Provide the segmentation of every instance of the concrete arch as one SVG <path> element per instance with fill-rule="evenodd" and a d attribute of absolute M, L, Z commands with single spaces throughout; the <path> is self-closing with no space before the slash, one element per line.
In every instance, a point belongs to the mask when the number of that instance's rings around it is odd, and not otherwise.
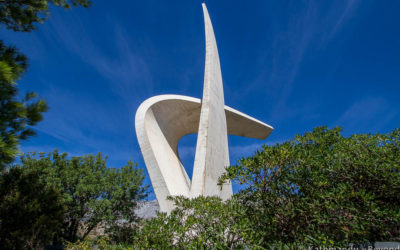
<path fill-rule="evenodd" d="M 166 200 L 166 196 L 184 195 L 182 196 L 191 197 L 191 182 L 179 158 L 178 151 L 178 143 L 181 138 L 188 134 L 197 133 L 199 129 L 200 116 L 201 110 L 201 99 L 178 95 L 159 95 L 148 99 L 141 104 L 136 113 L 135 120 L 135 127 L 138 140 L 150 177 L 161 211 L 167 212 L 173 210 L 173 204 Z M 260 121 L 229 107 L 224 106 L 228 134 L 260 139 L 264 139 L 273 131 L 272 127 Z"/>

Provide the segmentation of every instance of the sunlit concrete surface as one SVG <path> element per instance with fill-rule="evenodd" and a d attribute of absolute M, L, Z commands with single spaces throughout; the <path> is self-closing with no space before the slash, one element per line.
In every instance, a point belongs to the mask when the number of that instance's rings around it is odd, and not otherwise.
<path fill-rule="evenodd" d="M 232 195 L 232 187 L 229 182 L 221 187 L 217 185 L 218 178 L 224 171 L 225 167 L 229 165 L 228 134 L 260 139 L 264 139 L 274 130 L 271 126 L 224 105 L 223 85 L 217 46 L 211 21 L 205 3 L 203 9 L 205 24 L 206 46 L 206 55 L 203 96 L 202 100 L 195 98 L 177 95 L 162 95 L 149 98 L 141 104 L 136 113 L 135 126 L 138 140 L 161 212 L 170 212 L 173 208 L 173 204 L 167 200 L 167 196 L 182 195 L 188 197 L 195 197 L 201 195 L 210 196 L 214 195 L 226 199 Z M 193 174 L 191 182 L 180 160 L 178 152 L 178 142 L 184 135 L 198 133 Z"/>

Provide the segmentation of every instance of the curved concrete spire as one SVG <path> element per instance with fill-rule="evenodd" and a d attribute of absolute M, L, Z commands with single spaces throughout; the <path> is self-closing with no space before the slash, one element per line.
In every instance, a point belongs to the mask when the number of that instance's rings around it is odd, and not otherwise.
<path fill-rule="evenodd" d="M 186 96 L 172 95 L 163 95 L 150 98 L 143 102 L 137 110 L 135 120 L 135 126 L 139 144 L 147 167 L 154 190 L 162 212 L 170 212 L 173 208 L 173 204 L 167 200 L 167 196 L 182 195 L 188 197 L 195 197 L 201 195 L 209 196 L 215 195 L 227 200 L 232 194 L 231 183 L 225 184 L 222 188 L 217 185 L 218 178 L 224 171 L 225 167 L 229 165 L 229 155 L 227 134 L 264 139 L 272 132 L 273 128 L 266 124 L 224 105 L 224 100 L 222 79 L 218 52 L 212 24 L 205 4 L 203 4 L 206 40 L 206 55 L 203 96 L 202 100 Z M 192 183 L 189 178 L 180 160 L 178 152 L 178 142 L 184 136 L 192 133 L 198 133 Z"/>
<path fill-rule="evenodd" d="M 222 78 L 218 51 L 215 37 L 211 21 L 205 3 L 202 4 L 203 9 L 205 26 L 206 46 L 206 54 L 204 80 L 204 85 L 199 127 L 195 157 L 191 190 L 191 196 L 194 197 L 201 195 L 219 196 L 224 199 L 229 198 L 232 194 L 232 188 L 230 183 L 226 184 L 222 188 L 217 185 L 218 179 L 224 171 L 224 167 L 229 166 L 229 157 L 227 131 L 226 120 L 224 109 L 224 98 Z"/>

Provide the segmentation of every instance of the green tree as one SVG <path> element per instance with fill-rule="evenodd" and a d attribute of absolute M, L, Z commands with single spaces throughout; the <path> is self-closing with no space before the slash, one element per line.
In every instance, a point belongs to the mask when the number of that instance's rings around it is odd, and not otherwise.
<path fill-rule="evenodd" d="M 120 169 L 106 168 L 106 160 L 100 153 L 96 156 L 89 155 L 85 156 L 68 158 L 66 153 L 60 154 L 56 151 L 46 155 L 42 153 L 38 155 L 34 153 L 24 155 L 21 159 L 21 165 L 24 170 L 28 172 L 39 172 L 41 180 L 47 186 L 58 190 L 63 196 L 63 202 L 67 209 L 66 217 L 62 232 L 59 236 L 59 240 L 66 240 L 74 243 L 77 239 L 84 239 L 95 227 L 100 226 L 105 227 L 108 232 L 114 237 L 118 238 L 121 231 L 118 227 L 120 222 L 125 226 L 125 231 L 127 226 L 136 223 L 138 219 L 134 213 L 134 209 L 138 206 L 138 202 L 146 197 L 147 193 L 147 187 L 142 184 L 144 177 L 143 171 L 131 162 Z"/>
<path fill-rule="evenodd" d="M 318 127 L 311 132 L 301 135 L 290 141 L 272 146 L 265 146 L 250 157 L 241 159 L 238 165 L 229 167 L 220 181 L 231 180 L 244 186 L 243 190 L 235 196 L 246 209 L 246 215 L 252 222 L 253 233 L 266 248 L 275 244 L 303 242 L 309 245 L 319 246 L 326 245 L 347 246 L 348 243 L 355 243 L 400 240 L 400 129 L 388 134 L 342 136 L 340 128 L 328 129 L 324 127 Z"/>
<path fill-rule="evenodd" d="M 2 249 L 40 249 L 45 245 L 51 243 L 54 235 L 59 231 L 64 220 L 65 208 L 62 202 L 62 198 L 59 192 L 52 188 L 47 187 L 39 181 L 39 177 L 37 173 L 32 172 L 28 174 L 22 170 L 24 169 L 18 168 L 11 168 L 7 173 L 3 173 L 0 177 L 0 245 Z"/>
<path fill-rule="evenodd" d="M 42 113 L 47 111 L 47 106 L 44 100 L 36 99 L 36 93 L 27 93 L 21 101 L 18 97 L 18 90 L 16 82 L 25 72 L 27 67 L 27 58 L 15 48 L 11 46 L 6 46 L 2 40 L 0 40 L 0 171 L 3 171 L 6 165 L 12 162 L 18 152 L 18 146 L 20 142 L 35 134 L 31 127 L 42 120 Z M 80 5 L 84 7 L 88 7 L 92 1 L 86 0 L 0 0 L 0 28 L 4 27 L 16 31 L 28 32 L 35 29 L 35 24 L 42 22 L 49 16 L 49 4 L 66 8 Z"/>
<path fill-rule="evenodd" d="M 0 0 L 0 24 L 4 24 L 6 28 L 16 31 L 28 32 L 35 29 L 35 24 L 43 22 L 49 15 L 49 8 L 50 4 L 66 8 L 70 8 L 72 6 L 76 6 L 80 5 L 84 7 L 90 7 L 91 1 L 89 0 Z"/>
<path fill-rule="evenodd" d="M 14 48 L 6 47 L 0 40 L 0 171 L 13 161 L 18 151 L 18 147 L 20 140 L 24 140 L 36 133 L 30 128 L 42 119 L 42 113 L 48 109 L 45 101 L 36 98 L 36 93 L 27 93 L 22 100 L 18 100 L 18 90 L 15 81 L 25 72 L 27 64 L 25 56 L 20 53 Z"/>
<path fill-rule="evenodd" d="M 134 247 L 141 249 L 176 248 L 179 249 L 229 249 L 249 247 L 255 247 L 258 243 L 253 241 L 252 230 L 249 226 L 248 219 L 243 214 L 243 210 L 238 203 L 231 201 L 223 202 L 220 198 L 214 197 L 205 197 L 201 196 L 194 199 L 190 199 L 178 196 L 169 198 L 174 201 L 176 207 L 170 214 L 160 213 L 157 218 L 142 221 L 141 228 L 134 237 Z"/>

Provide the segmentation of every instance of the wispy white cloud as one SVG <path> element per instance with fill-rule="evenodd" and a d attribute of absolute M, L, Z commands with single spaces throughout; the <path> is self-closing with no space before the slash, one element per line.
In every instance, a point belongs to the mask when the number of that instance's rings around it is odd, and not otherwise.
<path fill-rule="evenodd" d="M 282 142 L 285 140 L 273 141 L 267 139 L 266 141 L 261 141 L 247 145 L 244 146 L 240 145 L 234 145 L 230 146 L 229 150 L 230 154 L 231 164 L 233 164 L 238 160 L 244 157 L 249 157 L 255 154 L 257 150 L 261 151 L 263 145 L 270 146 L 272 146 Z"/>
<path fill-rule="evenodd" d="M 44 121 L 33 128 L 41 134 L 45 134 L 56 139 L 57 143 L 52 142 L 48 144 L 42 139 L 41 145 L 34 145 L 28 144 L 21 147 L 22 152 L 36 151 L 45 152 L 49 152 L 57 147 L 62 152 L 66 152 L 73 156 L 102 153 L 109 156 L 111 163 L 120 165 L 131 159 L 136 162 L 141 161 L 140 153 L 134 145 L 134 131 L 129 114 L 126 110 L 118 107 L 110 106 L 105 105 L 95 99 L 77 95 L 65 90 L 49 87 L 48 91 L 43 93 L 44 97 L 50 105 L 50 111 L 45 114 Z M 127 135 L 124 131 L 131 131 Z"/>
<path fill-rule="evenodd" d="M 362 99 L 355 102 L 333 123 L 333 127 L 334 126 L 340 125 L 348 131 L 362 131 L 377 132 L 381 129 L 389 122 L 394 118 L 398 111 L 393 110 L 389 104 L 386 100 L 380 97 L 369 97 Z"/>
<path fill-rule="evenodd" d="M 98 36 L 89 32 L 87 27 L 80 22 L 79 16 L 75 15 L 73 23 L 66 24 L 64 20 L 60 16 L 54 15 L 49 23 L 50 29 L 45 33 L 48 38 L 81 58 L 81 60 L 89 65 L 103 77 L 109 81 L 110 89 L 116 93 L 128 103 L 133 99 L 139 98 L 140 94 L 152 93 L 152 76 L 146 61 L 140 53 L 150 49 L 143 43 L 131 40 L 125 31 L 123 26 L 118 20 L 118 18 L 109 18 L 106 20 L 112 20 L 108 27 L 109 37 L 108 51 L 100 47 L 96 40 Z"/>
<path fill-rule="evenodd" d="M 287 21 L 286 26 L 282 27 L 282 23 L 279 23 L 280 30 L 274 33 L 274 37 L 269 45 L 270 49 L 264 53 L 260 53 L 260 62 L 267 65 L 247 86 L 243 91 L 240 91 L 240 95 L 259 90 L 261 86 L 265 86 L 265 94 L 266 98 L 273 101 L 273 106 L 268 117 L 271 122 L 278 123 L 282 120 L 284 120 L 309 113 L 314 113 L 315 105 L 310 105 L 306 103 L 302 106 L 290 107 L 288 103 L 291 98 L 298 99 L 293 91 L 294 87 L 298 88 L 297 84 L 308 84 L 303 82 L 301 83 L 296 82 L 299 73 L 305 61 L 318 54 L 318 48 L 324 47 L 337 36 L 354 16 L 358 13 L 357 11 L 360 4 L 360 0 L 351 0 L 343 2 L 336 2 L 331 4 L 330 8 L 322 11 L 319 1 L 305 1 L 302 8 L 298 8 L 299 4 L 296 1 L 296 10 Z M 270 25 L 273 27 L 274 23 Z"/>
<path fill-rule="evenodd" d="M 342 9 L 341 14 L 339 11 L 339 15 L 334 17 L 335 21 L 333 27 L 331 31 L 325 40 L 326 41 L 328 41 L 332 39 L 342 28 L 345 24 L 356 12 L 356 10 L 361 1 L 359 0 L 348 0 L 345 5 Z"/>
<path fill-rule="evenodd" d="M 108 98 L 106 103 L 98 97 L 95 90 L 90 94 L 83 92 L 73 92 L 64 84 L 50 83 L 47 77 L 39 77 L 46 87 L 40 94 L 50 104 L 50 110 L 45 115 L 44 121 L 34 128 L 40 132 L 54 138 L 59 142 L 52 145 L 59 145 L 60 150 L 66 151 L 72 155 L 80 155 L 101 152 L 110 156 L 113 162 L 126 161 L 133 158 L 136 162 L 141 160 L 140 152 L 135 144 L 135 136 L 133 124 L 133 119 L 135 108 L 132 104 L 141 103 L 141 96 L 149 96 L 152 91 L 152 78 L 146 61 L 141 53 L 147 49 L 143 43 L 132 41 L 126 33 L 123 26 L 118 22 L 118 18 L 109 18 L 110 34 L 108 41 L 113 44 L 101 43 L 96 43 L 96 36 L 90 28 L 80 20 L 79 15 L 70 13 L 74 18 L 61 18 L 60 13 L 54 12 L 46 24 L 41 30 L 41 47 L 51 46 L 58 47 L 52 57 L 56 57 L 66 51 L 91 67 L 108 86 L 111 99 L 117 96 L 117 100 L 113 100 L 113 106 Z M 33 146 L 29 144 L 22 146 L 21 151 L 26 152 L 31 150 L 38 151 L 51 151 L 54 147 L 43 145 Z M 107 50 L 99 44 L 111 48 Z"/>
<path fill-rule="evenodd" d="M 268 56 L 272 66 L 264 71 L 260 72 L 260 76 L 255 79 L 254 86 L 260 86 L 260 82 L 270 83 L 266 93 L 268 97 L 273 98 L 275 102 L 270 114 L 270 120 L 277 121 L 292 116 L 294 112 L 287 106 L 287 102 L 291 95 L 295 81 L 311 42 L 315 37 L 317 30 L 317 7 L 314 2 L 309 2 L 303 10 L 291 16 L 287 23 L 285 28 L 276 35 L 272 42 L 271 47 L 272 52 Z"/>
<path fill-rule="evenodd" d="M 243 157 L 247 157 L 252 155 L 254 154 L 256 150 L 260 150 L 262 145 L 266 144 L 264 143 L 266 142 L 258 142 L 260 143 L 249 144 L 251 145 L 240 146 L 238 145 L 232 146 L 229 148 L 230 158 L 234 161 L 239 159 Z M 231 162 L 232 165 L 235 162 Z"/>
<path fill-rule="evenodd" d="M 179 156 L 181 159 L 182 160 L 187 160 L 193 158 L 195 154 L 196 146 L 195 147 L 196 142 L 195 141 L 193 146 L 189 146 L 185 145 L 186 146 L 180 146 L 178 150 Z"/>
<path fill-rule="evenodd" d="M 65 141 L 76 139 L 75 136 L 82 138 L 81 134 L 85 131 L 91 131 L 105 132 L 113 134 L 117 134 L 119 130 L 124 126 L 117 121 L 119 120 L 121 111 L 118 107 L 108 106 L 104 104 L 94 96 L 90 97 L 77 94 L 64 89 L 59 89 L 54 85 L 48 84 L 48 88 L 43 94 L 50 106 L 50 111 L 45 114 L 44 122 L 39 124 L 38 128 L 46 131 L 46 133 L 51 133 L 60 137 L 65 137 Z"/>

